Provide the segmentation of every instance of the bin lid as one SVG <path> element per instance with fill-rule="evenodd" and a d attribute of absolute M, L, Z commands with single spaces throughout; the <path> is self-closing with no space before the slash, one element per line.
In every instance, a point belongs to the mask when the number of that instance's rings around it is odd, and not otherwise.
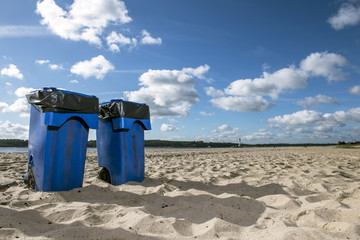
<path fill-rule="evenodd" d="M 123 99 L 115 99 L 117 100 L 112 100 L 109 102 L 101 103 L 100 106 L 99 113 L 99 117 L 103 118 L 104 119 L 110 118 L 121 117 L 139 119 L 150 119 L 150 117 L 149 106 L 145 104 L 141 103 L 132 102 L 121 100 Z"/>
<path fill-rule="evenodd" d="M 39 111 L 44 112 L 71 113 L 89 113 L 98 114 L 99 110 L 99 101 L 97 97 L 74 92 L 52 88 L 43 88 L 43 89 L 31 92 L 30 94 L 26 95 L 27 101 L 39 110 Z"/>

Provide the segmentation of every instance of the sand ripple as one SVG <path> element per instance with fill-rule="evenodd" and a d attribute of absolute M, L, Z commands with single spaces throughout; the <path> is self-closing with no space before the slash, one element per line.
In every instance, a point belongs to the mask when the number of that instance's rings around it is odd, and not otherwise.
<path fill-rule="evenodd" d="M 213 149 L 146 150 L 146 178 L 142 183 L 132 182 L 119 186 L 113 186 L 98 179 L 97 157 L 95 152 L 88 152 L 83 187 L 64 192 L 39 192 L 27 189 L 22 179 L 26 166 L 27 155 L 22 153 L 0 153 L 0 239 L 199 239 L 360 239 L 360 149 L 339 149 L 331 147 L 316 147 L 301 148 Z"/>

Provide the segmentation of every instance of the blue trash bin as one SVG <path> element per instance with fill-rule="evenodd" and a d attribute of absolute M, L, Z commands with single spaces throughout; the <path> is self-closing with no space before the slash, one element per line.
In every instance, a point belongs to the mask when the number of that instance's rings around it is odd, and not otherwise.
<path fill-rule="evenodd" d="M 54 88 L 44 88 L 41 90 L 35 91 L 26 96 L 31 105 L 28 150 L 28 161 L 27 172 L 24 177 L 30 187 L 40 191 L 66 191 L 75 188 L 82 187 L 87 147 L 89 128 L 97 129 L 98 123 L 98 98 L 73 92 L 61 90 Z"/>
<path fill-rule="evenodd" d="M 99 178 L 114 185 L 120 185 L 129 181 L 136 181 L 140 182 L 144 180 L 144 130 L 151 130 L 149 107 L 145 104 L 142 104 L 115 99 L 105 103 L 100 104 L 100 110 L 98 128 L 96 131 L 98 164 L 102 168 L 99 174 Z"/>

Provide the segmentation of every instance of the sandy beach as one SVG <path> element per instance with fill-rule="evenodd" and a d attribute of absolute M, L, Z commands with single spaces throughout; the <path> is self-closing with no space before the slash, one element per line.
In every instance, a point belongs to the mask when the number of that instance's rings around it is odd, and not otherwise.
<path fill-rule="evenodd" d="M 38 192 L 27 188 L 22 179 L 26 169 L 27 153 L 0 153 L 0 239 L 203 239 L 360 239 L 360 149 L 341 149 L 333 147 L 292 147 L 286 148 L 191 149 L 167 150 L 146 150 L 145 165 L 145 179 L 142 183 L 130 182 L 120 186 L 113 186 L 97 178 L 98 172 L 96 152 L 88 152 L 87 156 L 83 187 L 64 192 Z"/>

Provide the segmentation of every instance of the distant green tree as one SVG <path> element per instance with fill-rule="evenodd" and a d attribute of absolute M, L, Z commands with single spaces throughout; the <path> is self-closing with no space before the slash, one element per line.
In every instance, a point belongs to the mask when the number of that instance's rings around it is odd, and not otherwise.
<path fill-rule="evenodd" d="M 88 144 L 87 146 L 92 148 L 96 148 L 97 144 L 96 146 L 96 140 L 90 140 L 89 139 Z"/>
<path fill-rule="evenodd" d="M 0 147 L 27 147 L 28 145 L 28 140 L 12 139 L 0 139 Z"/>
<path fill-rule="evenodd" d="M 193 141 L 178 141 L 156 140 L 145 140 L 145 147 L 151 147 L 164 148 L 168 147 L 175 148 L 205 148 L 210 147 L 215 148 L 238 147 L 238 143 L 220 142 L 215 142 Z M 336 145 L 332 143 L 320 144 L 305 143 L 301 144 L 274 143 L 272 144 L 241 144 L 241 147 L 271 147 L 278 146 L 276 147 L 298 146 L 319 146 Z M 12 139 L 0 139 L 0 147 L 28 147 L 28 140 Z M 96 141 L 91 139 L 88 143 L 88 147 L 96 148 Z M 339 141 L 337 145 L 342 145 L 347 143 Z M 355 144 L 360 144 L 360 142 L 356 142 Z"/>

